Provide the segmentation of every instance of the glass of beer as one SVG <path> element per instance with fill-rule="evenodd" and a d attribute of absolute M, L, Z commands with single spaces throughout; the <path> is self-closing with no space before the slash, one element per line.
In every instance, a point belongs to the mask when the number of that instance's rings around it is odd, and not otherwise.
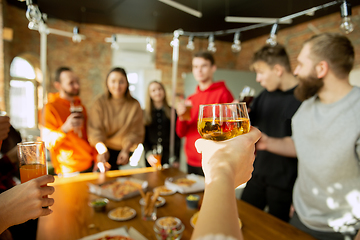
<path fill-rule="evenodd" d="M 83 113 L 83 107 L 80 105 L 76 105 L 73 103 L 71 103 L 70 108 L 70 112 L 73 113 Z M 78 127 L 74 129 L 74 132 L 80 137 L 78 138 L 82 138 L 82 127 Z M 82 118 L 82 116 L 78 116 L 75 118 Z"/>
<path fill-rule="evenodd" d="M 20 178 L 22 183 L 26 182 L 30 180 L 47 174 L 47 170 L 45 153 L 45 149 L 44 142 L 40 141 L 36 142 L 26 142 L 18 143 L 18 154 L 20 162 Z"/>
<path fill-rule="evenodd" d="M 161 144 L 157 144 L 156 146 L 153 146 L 153 156 L 156 158 L 157 162 L 156 162 L 154 167 L 158 170 L 161 170 L 162 168 L 161 160 L 162 158 L 162 152 L 163 148 Z"/>
<path fill-rule="evenodd" d="M 202 105 L 201 104 L 199 108 L 198 123 L 197 125 L 198 131 L 202 138 L 210 140 L 219 141 L 227 140 L 242 134 L 248 133 L 250 130 L 250 122 L 246 105 L 243 101 L 240 103 L 214 104 Z"/>

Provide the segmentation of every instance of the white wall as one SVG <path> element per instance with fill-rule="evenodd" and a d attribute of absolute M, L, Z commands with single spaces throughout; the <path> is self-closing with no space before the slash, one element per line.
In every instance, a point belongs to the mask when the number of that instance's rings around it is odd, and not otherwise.
<path fill-rule="evenodd" d="M 354 86 L 359 86 L 360 88 L 360 68 L 356 69 L 353 69 L 350 73 L 350 84 Z"/>

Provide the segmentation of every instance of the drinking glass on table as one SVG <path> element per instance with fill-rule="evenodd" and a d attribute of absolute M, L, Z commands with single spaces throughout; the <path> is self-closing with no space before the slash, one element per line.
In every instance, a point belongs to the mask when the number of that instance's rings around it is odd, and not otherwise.
<path fill-rule="evenodd" d="M 158 145 L 153 146 L 153 155 L 156 160 L 157 160 L 154 166 L 157 170 L 161 170 L 162 168 L 161 160 L 162 158 L 162 154 L 163 148 L 161 144 L 156 144 Z"/>
<path fill-rule="evenodd" d="M 246 105 L 244 102 L 239 103 L 215 104 L 200 105 L 199 110 L 198 121 L 197 125 L 198 131 L 202 138 L 210 140 L 219 141 L 227 140 L 242 134 L 248 133 L 250 130 L 250 122 Z"/>
<path fill-rule="evenodd" d="M 241 102 L 245 102 L 248 109 L 255 95 L 255 89 L 248 86 L 244 86 L 244 87 L 240 93 L 239 96 L 239 101 Z"/>
<path fill-rule="evenodd" d="M 45 153 L 45 149 L 44 142 L 40 141 L 36 142 L 24 142 L 18 143 L 18 153 L 20 164 L 20 178 L 22 183 L 26 182 L 30 180 L 47 174 L 47 170 Z"/>

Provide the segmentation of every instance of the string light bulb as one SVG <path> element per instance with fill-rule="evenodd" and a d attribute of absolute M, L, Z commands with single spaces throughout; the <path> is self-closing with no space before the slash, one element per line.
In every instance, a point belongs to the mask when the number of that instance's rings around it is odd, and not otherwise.
<path fill-rule="evenodd" d="M 37 5 L 32 2 L 34 1 L 30 0 L 26 0 L 27 7 L 26 16 L 29 21 L 28 28 L 33 30 L 38 28 L 40 23 L 42 20 L 42 15 Z"/>
<path fill-rule="evenodd" d="M 240 33 L 241 32 L 236 32 L 234 35 L 234 41 L 231 47 L 232 51 L 235 53 L 237 53 L 241 51 Z"/>
<path fill-rule="evenodd" d="M 74 27 L 73 30 L 73 32 L 72 41 L 76 43 L 80 43 L 82 39 L 80 35 L 79 36 L 79 31 L 78 27 Z"/>
<path fill-rule="evenodd" d="M 351 20 L 351 14 L 352 16 L 351 8 L 351 4 L 344 0 L 342 4 L 340 5 L 341 15 L 342 20 L 340 25 L 340 29 L 346 34 L 353 32 L 354 28 L 354 26 Z"/>
<path fill-rule="evenodd" d="M 194 36 L 192 34 L 191 36 L 190 34 L 188 43 L 186 47 L 186 48 L 191 51 L 193 51 L 195 48 L 193 40 Z"/>
<path fill-rule="evenodd" d="M 269 38 L 266 40 L 266 44 L 268 44 L 272 46 L 278 45 L 277 44 L 277 34 L 279 26 L 278 23 L 274 23 L 276 24 L 273 24 L 270 34 Z"/>
<path fill-rule="evenodd" d="M 212 33 L 209 37 L 209 44 L 207 50 L 210 52 L 215 53 L 217 49 L 216 49 L 214 41 L 214 36 Z"/>
<path fill-rule="evenodd" d="M 152 38 L 148 37 L 146 39 L 146 51 L 150 52 L 150 53 L 154 52 L 154 40 Z"/>
<path fill-rule="evenodd" d="M 111 48 L 115 50 L 119 49 L 119 44 L 118 46 L 116 34 L 113 34 L 111 38 Z"/>

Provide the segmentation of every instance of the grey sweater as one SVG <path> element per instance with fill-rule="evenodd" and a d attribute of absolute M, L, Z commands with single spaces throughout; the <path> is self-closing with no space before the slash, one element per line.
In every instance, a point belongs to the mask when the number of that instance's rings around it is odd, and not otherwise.
<path fill-rule="evenodd" d="M 322 104 L 316 96 L 304 101 L 292 119 L 292 137 L 294 141 L 298 157 L 298 177 L 295 184 L 293 197 L 295 209 L 304 225 L 314 230 L 325 231 L 350 232 L 360 228 L 360 117 L 360 88 L 354 87 L 343 99 L 331 104 Z"/>

